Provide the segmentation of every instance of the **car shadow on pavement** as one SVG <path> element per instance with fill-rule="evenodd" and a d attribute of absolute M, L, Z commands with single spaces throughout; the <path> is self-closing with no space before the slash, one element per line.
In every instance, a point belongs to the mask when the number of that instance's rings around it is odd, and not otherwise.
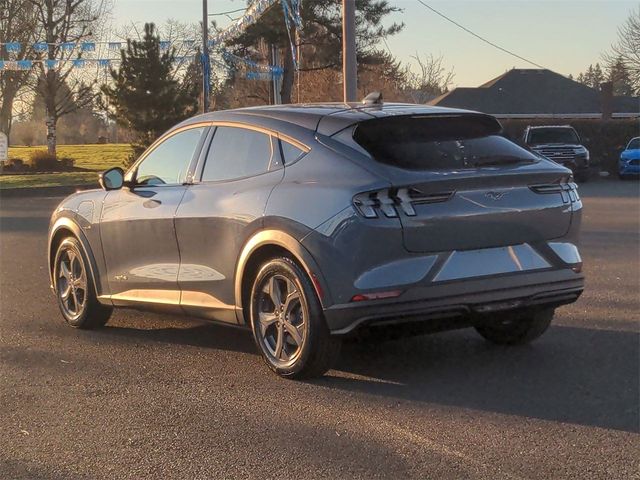
<path fill-rule="evenodd" d="M 358 377 L 332 376 L 320 381 L 328 387 L 394 398 L 398 401 L 415 401 L 563 422 L 634 432 L 639 430 L 639 334 L 627 331 L 612 331 L 558 326 L 553 328 L 537 342 L 523 347 L 497 347 L 485 342 L 469 330 L 372 344 L 346 344 L 336 370 Z"/>
<path fill-rule="evenodd" d="M 189 320 L 184 326 L 152 328 L 153 329 L 109 325 L 95 332 L 107 337 L 119 337 L 119 343 L 123 338 L 133 342 L 157 342 L 191 346 L 253 354 L 258 353 L 250 333 L 242 330 Z"/>
<path fill-rule="evenodd" d="M 640 420 L 638 408 L 640 335 L 636 332 L 553 326 L 542 338 L 530 345 L 515 347 L 500 347 L 488 344 L 470 329 L 382 342 L 345 343 L 340 360 L 327 377 L 309 382 L 323 387 L 387 397 L 397 401 L 426 402 L 433 404 L 634 432 L 638 431 Z M 98 331 L 103 335 L 135 342 L 160 342 L 259 355 L 250 333 L 239 329 L 226 328 L 197 320 L 176 319 L 177 325 L 168 327 L 159 320 L 158 327 L 108 326 Z"/>

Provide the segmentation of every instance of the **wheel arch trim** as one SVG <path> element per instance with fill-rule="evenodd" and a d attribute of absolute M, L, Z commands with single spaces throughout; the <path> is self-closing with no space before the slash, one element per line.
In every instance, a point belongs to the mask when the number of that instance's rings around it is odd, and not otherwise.
<path fill-rule="evenodd" d="M 242 289 L 243 281 L 247 266 L 254 253 L 264 247 L 272 246 L 282 248 L 289 252 L 305 271 L 311 280 L 323 307 L 332 303 L 326 281 L 317 263 L 309 251 L 294 237 L 283 231 L 270 229 L 259 231 L 246 242 L 238 258 L 236 265 L 234 288 L 237 318 L 240 324 L 244 324 Z"/>
<path fill-rule="evenodd" d="M 55 222 L 50 229 L 48 240 L 48 246 L 47 250 L 48 256 L 48 267 L 51 287 L 53 287 L 53 272 L 54 268 L 53 264 L 55 257 L 55 252 L 53 252 L 53 240 L 61 230 L 67 230 L 78 240 L 89 263 L 89 267 L 91 274 L 93 286 L 97 297 L 101 295 L 103 290 L 100 281 L 98 273 L 98 268 L 90 245 L 80 226 L 72 219 L 68 217 L 60 217 Z"/>

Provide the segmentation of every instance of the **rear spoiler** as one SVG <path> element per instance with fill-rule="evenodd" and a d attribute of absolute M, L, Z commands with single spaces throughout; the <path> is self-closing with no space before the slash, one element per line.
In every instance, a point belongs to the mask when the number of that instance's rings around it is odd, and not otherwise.
<path fill-rule="evenodd" d="M 378 107 L 365 107 L 347 109 L 324 116 L 319 121 L 315 132 L 322 135 L 332 136 L 341 131 L 360 123 L 371 121 L 372 122 L 412 117 L 417 118 L 423 117 L 437 118 L 474 117 L 496 124 L 497 133 L 502 133 L 502 124 L 494 117 L 484 113 L 461 110 L 444 111 L 440 110 L 433 111 L 426 107 L 422 107 L 415 105 L 408 105 L 401 108 L 387 109 L 382 109 Z"/>

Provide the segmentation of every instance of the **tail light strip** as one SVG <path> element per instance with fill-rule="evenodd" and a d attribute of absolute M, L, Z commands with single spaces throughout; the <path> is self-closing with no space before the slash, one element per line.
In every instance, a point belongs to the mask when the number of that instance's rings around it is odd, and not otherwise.
<path fill-rule="evenodd" d="M 564 203 L 574 203 L 580 200 L 577 191 L 577 185 L 572 182 L 567 183 L 559 183 L 547 184 L 531 185 L 529 188 L 534 192 L 540 194 L 551 194 L 560 193 Z"/>
<path fill-rule="evenodd" d="M 398 217 L 398 207 L 406 216 L 416 216 L 414 205 L 420 204 L 445 202 L 451 198 L 455 192 L 453 191 L 426 194 L 418 189 L 413 187 L 407 187 L 405 188 L 395 188 L 363 193 L 355 196 L 353 202 L 358 212 L 366 218 L 378 218 L 378 210 L 385 216 L 389 218 L 394 218 Z"/>

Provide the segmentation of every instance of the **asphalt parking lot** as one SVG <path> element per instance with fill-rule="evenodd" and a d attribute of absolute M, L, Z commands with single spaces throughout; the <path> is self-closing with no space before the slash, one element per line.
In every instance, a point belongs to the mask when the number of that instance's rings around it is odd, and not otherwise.
<path fill-rule="evenodd" d="M 552 329 L 533 345 L 512 349 L 488 345 L 472 329 L 385 343 L 345 345 L 340 363 L 324 379 L 303 383 L 281 380 L 266 370 L 248 334 L 194 320 L 128 311 L 117 312 L 104 330 L 78 331 L 64 325 L 48 287 L 45 252 L 48 217 L 60 198 L 0 198 L 0 478 L 59 479 L 74 478 L 488 478 L 640 478 L 639 392 L 640 220 L 639 183 L 604 180 L 580 186 L 585 206 L 582 245 L 588 290 L 576 304 L 559 309 Z"/>

